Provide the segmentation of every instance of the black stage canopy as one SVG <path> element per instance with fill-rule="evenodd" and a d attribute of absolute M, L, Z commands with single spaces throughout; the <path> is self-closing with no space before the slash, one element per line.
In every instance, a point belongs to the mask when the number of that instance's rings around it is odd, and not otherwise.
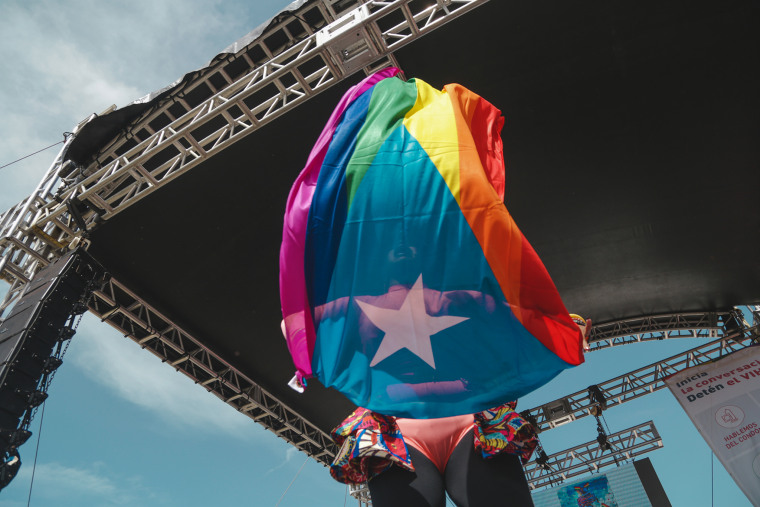
<path fill-rule="evenodd" d="M 601 323 L 625 318 L 674 312 L 723 310 L 733 305 L 760 303 L 760 147 L 760 87 L 757 1 L 752 0 L 687 2 L 550 0 L 526 2 L 493 0 L 395 53 L 407 77 L 421 78 L 437 87 L 456 81 L 486 98 L 502 110 L 507 122 L 503 131 L 507 169 L 507 207 L 546 265 L 569 309 Z M 286 404 L 327 432 L 353 408 L 340 394 L 313 385 L 300 396 L 285 385 L 295 371 L 281 335 L 278 290 L 278 256 L 286 196 L 328 116 L 347 87 L 362 78 L 357 74 L 253 133 L 92 231 L 90 252 L 124 284 Z"/>

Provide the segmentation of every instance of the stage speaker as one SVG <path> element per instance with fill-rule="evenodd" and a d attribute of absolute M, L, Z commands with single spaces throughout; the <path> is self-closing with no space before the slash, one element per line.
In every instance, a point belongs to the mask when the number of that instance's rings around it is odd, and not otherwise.
<path fill-rule="evenodd" d="M 32 279 L 7 317 L 0 324 L 0 458 L 11 456 L 29 435 L 27 426 L 33 409 L 42 403 L 47 398 L 45 380 L 61 363 L 59 355 L 61 344 L 73 336 L 72 320 L 87 309 L 87 300 L 93 289 L 102 287 L 106 280 L 105 269 L 85 252 L 80 250 L 71 252 L 43 269 Z"/>

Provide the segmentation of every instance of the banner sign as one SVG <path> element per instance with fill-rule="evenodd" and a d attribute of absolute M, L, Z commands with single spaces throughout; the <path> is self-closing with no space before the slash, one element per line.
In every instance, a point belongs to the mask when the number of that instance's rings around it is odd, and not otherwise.
<path fill-rule="evenodd" d="M 760 347 L 752 346 L 729 355 L 714 362 L 690 368 L 666 378 L 665 382 L 710 447 L 743 492 L 754 505 L 760 505 Z"/>

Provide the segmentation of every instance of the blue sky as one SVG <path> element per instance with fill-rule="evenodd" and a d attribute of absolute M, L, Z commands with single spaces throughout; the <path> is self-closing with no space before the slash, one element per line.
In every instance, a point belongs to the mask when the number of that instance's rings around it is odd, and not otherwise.
<path fill-rule="evenodd" d="M 31 506 L 191 506 L 226 505 L 275 506 L 318 506 L 354 505 L 344 486 L 331 480 L 326 469 L 234 410 L 95 318 L 86 315 L 55 378 L 45 408 Z M 88 0 L 70 0 L 66 2 L 1 0 L 0 5 L 0 153 L 0 166 L 62 139 L 61 134 L 92 113 L 116 104 L 121 107 L 207 63 L 215 54 L 284 7 L 287 1 L 138 0 L 121 4 Z M 611 431 L 618 431 L 652 419 L 663 437 L 665 448 L 649 454 L 673 505 L 708 506 L 714 495 L 715 505 L 750 506 L 718 461 L 711 465 L 711 452 L 669 392 L 664 390 L 609 411 L 606 416 Z M 520 402 L 521 408 L 533 407 L 697 345 L 693 340 L 671 340 L 627 346 L 589 354 L 587 363 L 567 373 Z M 0 171 L 0 210 L 5 211 L 32 191 L 55 156 L 55 148 Z M 27 505 L 40 413 L 31 426 L 35 434 L 21 450 L 24 464 L 18 478 L 0 493 L 2 506 L 13 507 Z M 549 454 L 596 438 L 595 422 L 589 418 L 542 434 L 542 441 Z"/>

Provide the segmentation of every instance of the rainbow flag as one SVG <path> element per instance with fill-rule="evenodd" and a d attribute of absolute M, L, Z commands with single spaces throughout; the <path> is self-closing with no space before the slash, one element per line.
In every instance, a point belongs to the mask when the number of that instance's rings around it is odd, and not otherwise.
<path fill-rule="evenodd" d="M 581 333 L 569 316 L 543 264 L 515 224 L 503 203 L 505 182 L 501 131 L 504 117 L 492 104 L 456 83 L 437 90 L 421 80 L 402 81 L 396 69 L 386 69 L 365 79 L 347 92 L 329 120 L 292 189 L 287 204 L 280 260 L 280 287 L 285 336 L 300 379 L 317 378 L 323 385 L 337 389 L 358 405 L 383 414 L 419 418 L 431 418 L 478 412 L 517 398 L 545 384 L 564 369 L 583 362 Z"/>

